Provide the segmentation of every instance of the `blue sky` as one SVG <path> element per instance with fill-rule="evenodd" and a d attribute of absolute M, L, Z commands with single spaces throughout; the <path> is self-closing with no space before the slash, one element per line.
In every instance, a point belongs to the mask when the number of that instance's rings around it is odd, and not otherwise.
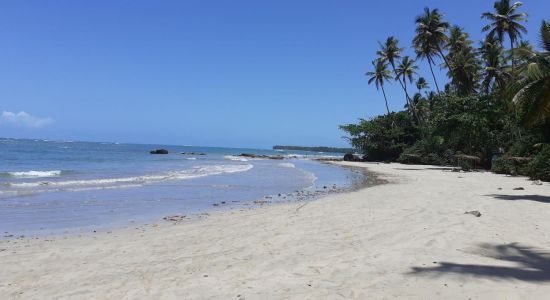
<path fill-rule="evenodd" d="M 4 1 L 0 3 L 0 113 L 0 136 L 77 140 L 268 148 L 276 144 L 346 146 L 338 125 L 384 113 L 383 99 L 373 86 L 368 86 L 365 74 L 380 42 L 390 35 L 396 36 L 411 56 L 410 42 L 414 32 L 414 18 L 426 6 L 439 8 L 451 24 L 461 25 L 476 39 L 482 36 L 480 13 L 491 10 L 493 1 L 466 0 L 458 1 L 415 0 L 371 1 L 302 1 L 280 0 L 276 1 L 230 0 L 208 1 L 59 1 Z M 525 0 L 522 10 L 530 14 L 527 40 L 537 41 L 537 30 L 543 17 L 550 18 L 550 0 Z M 397 84 L 388 86 L 390 109 L 401 109 L 405 100 Z M 429 80 L 428 68 L 422 62 L 420 73 Z"/>

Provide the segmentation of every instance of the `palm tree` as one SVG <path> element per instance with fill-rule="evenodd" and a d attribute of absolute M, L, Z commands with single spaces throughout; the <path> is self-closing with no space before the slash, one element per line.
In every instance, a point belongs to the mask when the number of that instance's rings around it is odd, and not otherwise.
<path fill-rule="evenodd" d="M 419 121 L 423 121 L 426 120 L 429 114 L 429 110 L 428 103 L 426 99 L 422 97 L 420 93 L 416 93 L 413 97 L 411 101 L 411 103 L 417 117 L 418 117 Z"/>
<path fill-rule="evenodd" d="M 450 30 L 450 37 L 447 45 L 448 51 L 447 60 L 450 66 L 448 70 L 447 75 L 451 80 L 452 85 L 455 91 L 460 95 L 466 95 L 475 91 L 477 86 L 480 67 L 478 58 L 476 53 L 472 46 L 473 42 L 469 39 L 469 35 L 458 26 L 453 26 Z"/>
<path fill-rule="evenodd" d="M 502 0 L 494 2 L 494 12 L 486 12 L 482 14 L 481 18 L 486 19 L 491 23 L 483 27 L 482 31 L 489 31 L 488 35 L 496 38 L 503 44 L 505 34 L 508 35 L 510 42 L 510 48 L 512 55 L 512 74 L 516 73 L 515 72 L 514 47 L 517 40 L 521 37 L 522 33 L 527 33 L 527 29 L 519 23 L 526 21 L 527 13 L 519 13 L 515 11 L 523 4 L 520 2 L 516 2 L 510 6 L 510 0 Z"/>
<path fill-rule="evenodd" d="M 372 63 L 374 70 L 366 73 L 367 76 L 369 76 L 368 84 L 372 84 L 374 82 L 377 89 L 381 88 L 383 94 L 388 115 L 390 114 L 388 103 L 386 95 L 384 88 L 384 82 L 391 79 L 390 73 L 387 69 L 387 63 L 380 59 L 372 61 Z"/>
<path fill-rule="evenodd" d="M 503 48 L 499 41 L 488 35 L 482 43 L 480 49 L 481 57 L 484 67 L 483 66 L 484 75 L 481 84 L 481 88 L 485 93 L 489 93 L 491 89 L 493 90 L 497 89 L 501 92 L 505 92 L 506 82 L 510 77 L 509 67 L 505 63 L 504 53 Z"/>
<path fill-rule="evenodd" d="M 520 78 L 514 87 L 516 92 L 514 97 L 513 102 L 522 106 L 525 110 L 524 122 L 528 125 L 539 123 L 550 120 L 550 23 L 543 21 L 540 29 L 541 45 L 544 51 L 540 52 L 533 51 L 528 48 L 522 48 L 518 49 L 518 55 L 527 62 L 520 69 Z"/>
<path fill-rule="evenodd" d="M 455 25 L 450 28 L 449 33 L 449 37 L 447 45 L 446 45 L 449 50 L 448 56 L 454 53 L 459 52 L 468 47 L 471 46 L 472 42 L 469 39 L 468 33 L 464 32 L 463 28 L 462 28 L 457 25 Z"/>
<path fill-rule="evenodd" d="M 433 65 L 435 64 L 433 60 L 434 55 L 438 55 L 437 54 L 431 46 L 427 44 L 421 44 L 423 45 L 415 46 L 415 51 L 418 58 L 425 59 L 428 61 L 429 66 L 430 70 L 437 92 L 440 93 L 439 85 L 438 85 L 433 69 Z"/>
<path fill-rule="evenodd" d="M 533 46 L 528 42 L 530 41 L 524 40 L 520 40 L 522 41 L 518 42 L 517 47 L 520 48 L 527 48 L 532 51 L 533 50 Z"/>
<path fill-rule="evenodd" d="M 437 56 L 441 56 L 445 61 L 448 69 L 449 65 L 444 56 L 442 50 L 448 39 L 446 32 L 450 25 L 442 20 L 442 16 L 437 9 L 431 10 L 428 8 L 424 8 L 424 14 L 417 16 L 415 20 L 416 26 L 416 34 L 413 40 L 413 46 L 418 57 L 427 60 L 438 92 L 440 91 L 433 71 L 434 57 Z"/>
<path fill-rule="evenodd" d="M 377 56 L 378 54 L 380 60 L 384 62 L 388 62 L 392 67 L 395 71 L 395 61 L 401 57 L 401 53 L 404 49 L 397 46 L 399 41 L 392 36 L 387 38 L 385 43 L 383 44 L 379 42 L 380 50 L 377 51 Z"/>
<path fill-rule="evenodd" d="M 402 80 L 404 90 L 408 99 L 407 82 L 407 78 L 409 82 L 411 84 L 412 84 L 414 75 L 417 74 L 418 67 L 415 64 L 415 60 L 409 58 L 411 57 L 408 56 L 404 56 L 396 70 L 396 80 Z"/>
<path fill-rule="evenodd" d="M 431 91 L 425 96 L 427 96 L 427 100 L 429 104 L 429 111 L 433 111 L 437 98 L 437 95 L 432 91 Z"/>
<path fill-rule="evenodd" d="M 379 59 L 390 64 L 395 75 L 397 80 L 402 88 L 405 92 L 406 102 L 409 103 L 409 96 L 407 92 L 404 84 L 397 73 L 396 65 L 395 63 L 397 59 L 401 58 L 401 52 L 404 50 L 398 46 L 398 40 L 392 36 L 391 36 L 386 39 L 385 44 L 379 43 L 381 49 L 376 52 L 379 57 Z"/>
<path fill-rule="evenodd" d="M 452 85 L 458 94 L 463 96 L 475 92 L 477 87 L 479 71 L 479 62 L 476 56 L 472 52 L 466 51 L 462 51 L 453 55 L 450 61 L 452 69 L 447 72 L 448 77 L 450 77 Z"/>
<path fill-rule="evenodd" d="M 416 114 L 415 110 L 414 105 L 411 98 L 409 101 L 409 97 L 407 89 L 407 79 L 411 85 L 412 84 L 414 75 L 417 73 L 418 68 L 415 64 L 415 61 L 408 56 L 404 56 L 396 70 L 396 75 L 395 79 L 401 81 L 402 79 L 403 86 L 407 99 L 407 103 L 411 110 L 413 116 L 420 122 L 420 120 Z"/>
<path fill-rule="evenodd" d="M 516 44 L 516 49 L 526 49 L 530 51 L 534 51 L 534 47 L 528 41 L 524 40 L 521 41 Z M 523 58 L 516 56 L 515 59 L 516 59 L 515 61 L 516 65 L 522 65 L 528 62 L 521 59 Z"/>
<path fill-rule="evenodd" d="M 417 81 L 416 82 L 416 86 L 418 90 L 418 93 L 421 94 L 421 91 L 428 88 L 428 84 L 425 79 L 424 77 L 419 77 Z"/>

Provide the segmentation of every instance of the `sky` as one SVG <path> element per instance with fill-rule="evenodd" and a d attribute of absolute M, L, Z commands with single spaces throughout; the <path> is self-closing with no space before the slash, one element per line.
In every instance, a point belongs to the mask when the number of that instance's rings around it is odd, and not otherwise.
<path fill-rule="evenodd" d="M 253 0 L 118 1 L 110 0 L 81 1 L 61 0 L 53 1 L 0 1 L 0 136 L 5 137 L 212 146 L 269 148 L 273 145 L 348 146 L 338 125 L 356 122 L 360 118 L 369 118 L 385 112 L 383 96 L 373 86 L 369 86 L 365 74 L 381 42 L 391 35 L 398 38 L 407 55 L 415 56 L 410 46 L 414 31 L 414 17 L 422 13 L 423 7 L 440 8 L 448 22 L 462 26 L 475 39 L 479 39 L 484 21 L 480 19 L 481 12 L 492 11 L 493 1 L 392 0 L 388 1 L 294 0 L 261 1 Z M 525 0 L 521 11 L 529 13 L 527 40 L 537 42 L 538 27 L 543 18 L 550 19 L 550 0 Z M 394 83 L 387 86 L 390 109 L 396 111 L 403 108 L 405 100 L 399 85 Z M 433 86 L 426 63 L 419 62 L 421 75 Z M 444 72 L 438 71 L 439 82 L 445 81 Z"/>

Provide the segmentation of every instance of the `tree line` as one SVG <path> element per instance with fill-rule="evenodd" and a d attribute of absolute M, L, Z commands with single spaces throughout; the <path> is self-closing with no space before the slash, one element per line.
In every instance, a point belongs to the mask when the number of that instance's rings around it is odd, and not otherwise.
<path fill-rule="evenodd" d="M 550 180 L 550 22 L 542 21 L 538 29 L 540 41 L 534 45 L 524 39 L 527 29 L 525 25 L 528 15 L 521 11 L 522 2 L 495 1 L 492 11 L 482 13 L 481 18 L 487 23 L 480 30 L 486 34 L 482 41 L 473 41 L 464 29 L 458 25 L 450 25 L 439 10 L 426 8 L 415 20 L 415 34 L 411 44 L 414 57 L 409 56 L 396 37 L 391 36 L 381 43 L 372 64 L 372 69 L 367 72 L 368 84 L 373 84 L 381 93 L 385 102 L 386 114 L 367 119 L 360 119 L 358 123 L 339 126 L 345 131 L 352 146 L 365 154 L 364 159 L 376 161 L 397 161 L 406 163 L 449 164 L 459 163 L 465 168 L 471 168 L 475 164 L 499 173 L 528 175 L 535 179 Z M 403 110 L 396 112 L 390 111 L 385 87 L 388 82 L 396 82 L 403 92 Z M 419 60 L 427 62 L 431 83 L 424 77 L 420 76 Z M 447 82 L 438 82 L 434 71 L 438 67 L 446 71 Z"/>

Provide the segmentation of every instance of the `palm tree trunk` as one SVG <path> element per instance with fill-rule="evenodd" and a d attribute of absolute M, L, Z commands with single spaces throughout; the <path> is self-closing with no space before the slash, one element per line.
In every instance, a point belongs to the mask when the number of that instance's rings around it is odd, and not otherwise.
<path fill-rule="evenodd" d="M 439 95 L 440 92 L 440 90 L 438 86 L 438 85 L 434 72 L 433 73 L 432 61 L 431 57 L 428 57 L 428 61 L 431 73 L 434 80 L 435 86 L 436 84 L 436 89 Z"/>
<path fill-rule="evenodd" d="M 408 100 L 408 96 L 406 82 L 406 78 L 403 78 L 403 84 L 404 82 L 403 88 Z M 411 100 L 407 102 L 409 108 L 412 108 L 412 98 Z"/>
<path fill-rule="evenodd" d="M 405 92 L 406 97 L 406 101 L 409 106 L 410 104 L 410 98 L 400 78 L 397 73 L 394 62 L 391 62 L 392 68 L 397 79 L 399 83 Z"/>
<path fill-rule="evenodd" d="M 383 85 L 381 87 L 383 92 L 384 100 L 385 98 L 385 103 L 387 111 L 388 117 L 390 114 L 390 113 L 387 99 Z"/>
<path fill-rule="evenodd" d="M 412 98 L 411 101 L 407 104 L 409 104 L 409 108 L 412 113 L 413 118 L 417 121 L 418 124 L 420 124 L 420 120 L 416 112 L 416 108 L 414 102 L 413 104 Z M 407 90 L 406 78 L 403 78 L 404 88 L 406 94 L 408 95 Z"/>
<path fill-rule="evenodd" d="M 514 48 L 514 44 L 512 39 L 510 39 L 511 53 L 512 72 L 512 78 L 515 78 L 515 63 Z"/>
<path fill-rule="evenodd" d="M 446 57 L 443 53 L 440 47 L 438 45 L 437 49 L 439 53 L 443 59 L 449 71 L 450 69 L 451 71 L 450 65 Z"/>

